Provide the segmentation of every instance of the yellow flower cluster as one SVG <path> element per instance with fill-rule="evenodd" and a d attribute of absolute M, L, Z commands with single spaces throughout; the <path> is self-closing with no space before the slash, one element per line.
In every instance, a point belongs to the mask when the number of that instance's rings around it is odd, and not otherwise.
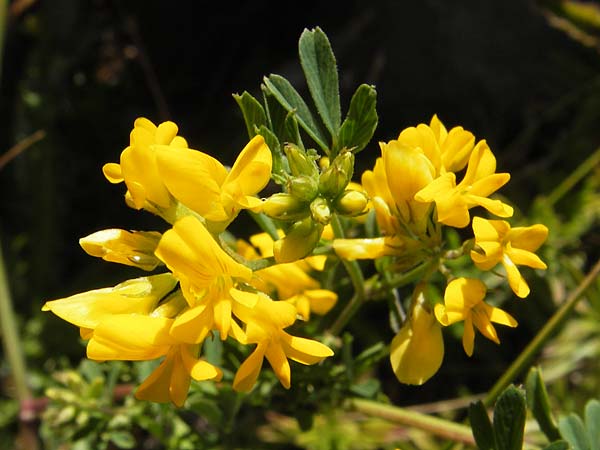
<path fill-rule="evenodd" d="M 290 335 L 285 330 L 299 317 L 307 321 L 311 313 L 326 313 L 337 300 L 336 294 L 320 288 L 319 283 L 308 275 L 312 263 L 322 266 L 322 260 L 276 265 L 255 272 L 235 258 L 235 252 L 220 241 L 218 236 L 235 218 L 242 208 L 260 212 L 263 202 L 255 195 L 265 187 L 271 176 L 271 153 L 261 136 L 254 137 L 242 151 L 229 171 L 209 154 L 188 148 L 187 141 L 178 135 L 178 127 L 170 121 L 157 125 L 142 117 L 135 121 L 129 145 L 121 154 L 120 163 L 105 164 L 103 171 L 111 183 L 124 182 L 127 188 L 126 203 L 136 209 L 144 209 L 164 218 L 172 226 L 165 233 L 130 231 L 114 229 L 100 231 L 80 240 L 81 245 L 90 255 L 147 270 L 165 266 L 168 272 L 126 281 L 114 287 L 95 290 L 46 303 L 43 307 L 80 328 L 82 337 L 87 340 L 87 356 L 95 361 L 164 359 L 136 391 L 137 398 L 184 405 L 191 380 L 221 380 L 222 370 L 201 357 L 201 345 L 217 332 L 222 340 L 232 339 L 243 345 L 255 345 L 254 351 L 240 365 L 233 380 L 234 389 L 245 392 L 253 388 L 265 357 L 283 386 L 289 389 L 291 380 L 290 359 L 303 364 L 314 364 L 333 354 L 331 349 L 317 341 Z M 273 255 L 273 241 L 266 241 L 264 235 L 253 238 L 263 257 Z M 258 256 L 250 245 L 238 250 L 250 259 Z"/>
<path fill-rule="evenodd" d="M 464 321 L 463 347 L 466 353 L 472 356 L 474 345 L 474 327 L 490 340 L 500 343 L 492 322 L 513 327 L 518 324 L 509 314 L 484 302 L 487 286 L 478 279 L 454 276 L 444 264 L 445 252 L 442 234 L 442 225 L 463 229 L 472 223 L 474 238 L 462 250 L 469 246 L 471 259 L 479 270 L 488 271 L 500 264 L 504 267 L 509 284 L 517 296 L 526 297 L 530 291 L 517 266 L 522 265 L 543 270 L 547 267 L 534 253 L 546 239 L 548 231 L 544 225 L 512 228 L 505 220 L 488 220 L 478 216 L 471 219 L 470 209 L 480 207 L 501 218 L 511 217 L 514 209 L 503 201 L 489 197 L 510 180 L 509 173 L 496 173 L 496 160 L 485 139 L 476 143 L 474 135 L 461 127 L 455 127 L 448 131 L 437 116 L 433 116 L 429 125 L 423 124 L 403 130 L 396 140 L 380 144 L 382 157 L 378 158 L 372 171 L 363 172 L 362 184 L 370 199 L 382 236 L 366 239 L 340 239 L 333 242 L 336 253 L 343 258 L 356 259 L 391 257 L 397 269 L 405 270 L 421 266 L 429 268 L 414 292 L 408 317 L 392 342 L 390 356 L 394 372 L 401 383 L 422 384 L 438 370 L 443 358 L 444 347 L 440 327 Z M 447 277 L 443 304 L 428 298 L 423 287 L 438 269 Z"/>

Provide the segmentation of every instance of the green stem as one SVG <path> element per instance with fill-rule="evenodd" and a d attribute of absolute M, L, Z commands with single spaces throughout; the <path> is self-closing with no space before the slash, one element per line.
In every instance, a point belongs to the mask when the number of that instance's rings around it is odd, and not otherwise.
<path fill-rule="evenodd" d="M 554 189 L 546 199 L 548 206 L 553 205 L 563 197 L 567 193 L 593 169 L 600 163 L 600 147 L 595 152 L 582 163 L 566 178 Z"/>
<path fill-rule="evenodd" d="M 385 419 L 392 422 L 407 426 L 411 426 L 452 441 L 475 445 L 475 441 L 472 434 L 471 429 L 467 426 L 459 424 L 436 417 L 397 407 L 363 399 L 350 399 L 350 406 L 355 410 L 368 415 Z"/>
<path fill-rule="evenodd" d="M 271 219 L 267 216 L 261 213 L 254 213 L 248 210 L 248 212 L 253 219 L 259 226 L 262 230 L 268 234 L 275 241 L 281 239 L 278 233 L 277 228 Z"/>
<path fill-rule="evenodd" d="M 354 289 L 354 295 L 343 310 L 329 330 L 332 335 L 338 335 L 358 310 L 365 300 L 365 283 L 361 268 L 357 262 L 343 259 L 341 260 L 352 282 Z M 344 239 L 344 232 L 343 227 L 338 216 L 335 213 L 332 217 L 331 223 L 335 238 Z"/>
<path fill-rule="evenodd" d="M 502 391 L 524 371 L 529 365 L 538 352 L 548 340 L 560 327 L 586 291 L 597 278 L 600 273 L 600 260 L 598 260 L 594 266 L 578 286 L 569 296 L 566 301 L 555 313 L 546 324 L 538 333 L 490 390 L 483 401 L 486 406 L 491 406 Z"/>
<path fill-rule="evenodd" d="M 2 332 L 4 348 L 11 369 L 16 389 L 17 398 L 21 404 L 31 398 L 31 394 L 26 382 L 27 378 L 26 375 L 25 360 L 21 345 L 21 341 L 17 331 L 17 322 L 13 308 L 1 246 L 0 249 L 0 329 Z"/>

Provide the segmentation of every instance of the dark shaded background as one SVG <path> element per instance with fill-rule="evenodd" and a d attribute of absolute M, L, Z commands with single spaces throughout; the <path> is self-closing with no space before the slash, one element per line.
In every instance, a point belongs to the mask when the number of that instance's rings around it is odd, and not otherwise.
<path fill-rule="evenodd" d="M 157 218 L 128 209 L 123 202 L 123 185 L 111 186 L 100 172 L 104 163 L 118 160 L 136 116 L 146 116 L 156 123 L 170 118 L 192 145 L 230 163 L 246 141 L 245 125 L 231 94 L 247 90 L 257 95 L 263 74 L 283 74 L 302 92 L 306 92 L 297 58 L 297 40 L 304 27 L 321 26 L 329 36 L 338 61 L 344 110 L 354 89 L 363 81 L 377 86 L 380 123 L 373 142 L 360 156 L 358 172 L 371 165 L 379 153 L 376 141 L 393 139 L 402 128 L 426 121 L 436 112 L 448 127 L 460 125 L 487 139 L 498 158 L 499 171 L 511 171 L 513 179 L 503 192 L 521 207 L 526 209 L 534 196 L 553 187 L 600 143 L 600 55 L 549 25 L 538 4 L 532 1 L 339 1 L 286 3 L 281 1 L 161 2 L 155 1 L 59 0 L 36 3 L 23 12 L 13 11 L 6 36 L 0 102 L 0 148 L 2 152 L 36 130 L 45 130 L 47 136 L 1 170 L 0 233 L 17 311 L 24 318 L 37 316 L 43 301 L 116 283 L 140 273 L 88 257 L 77 245 L 78 238 L 103 228 L 153 229 L 165 227 Z M 48 351 L 63 352 L 72 347 L 73 355 L 82 356 L 76 330 L 49 317 L 43 331 Z M 477 390 L 489 387 L 502 367 L 502 360 L 490 361 L 489 373 L 462 373 L 462 353 L 457 353 L 458 364 L 445 368 L 448 375 L 469 377 Z M 529 337 L 517 334 L 500 349 L 508 361 Z M 442 374 L 430 397 L 439 399 L 444 379 Z M 531 329 L 546 317 L 531 317 Z"/>

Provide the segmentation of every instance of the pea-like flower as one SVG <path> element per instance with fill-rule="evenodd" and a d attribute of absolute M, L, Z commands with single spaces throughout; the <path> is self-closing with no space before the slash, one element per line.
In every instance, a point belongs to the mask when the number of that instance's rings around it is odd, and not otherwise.
<path fill-rule="evenodd" d="M 146 118 L 137 118 L 134 123 L 134 128 L 130 135 L 130 145 L 121 153 L 120 164 L 110 163 L 104 165 L 103 172 L 107 179 L 112 183 L 125 182 L 128 190 L 126 197 L 127 203 L 136 209 L 145 208 L 153 212 L 157 212 L 157 208 L 167 209 L 173 205 L 173 200 L 159 173 L 154 145 L 163 145 L 175 148 L 187 148 L 187 142 L 183 137 L 177 136 L 178 128 L 176 124 L 170 121 L 164 122 L 157 126 Z"/>
<path fill-rule="evenodd" d="M 541 224 L 525 227 L 516 227 L 512 228 L 508 222 L 501 220 L 489 220 L 479 217 L 475 217 L 472 224 L 475 238 L 476 248 L 470 252 L 471 257 L 477 267 L 481 270 L 489 270 L 493 268 L 500 262 L 505 268 L 509 284 L 514 293 L 519 297 L 524 298 L 529 295 L 530 289 L 516 265 L 522 265 L 537 269 L 547 269 L 546 264 L 534 253 L 543 243 L 546 239 L 548 234 L 548 228 Z"/>
<path fill-rule="evenodd" d="M 283 330 L 295 322 L 296 314 L 296 308 L 289 303 L 281 301 L 274 301 L 261 292 L 256 294 L 239 291 L 232 292 L 237 301 L 234 305 L 234 313 L 245 325 L 245 337 L 235 337 L 246 344 L 257 344 L 256 348 L 240 366 L 234 378 L 233 385 L 235 390 L 245 392 L 252 389 L 260 372 L 264 358 L 268 360 L 273 370 L 283 386 L 289 390 L 291 383 L 291 369 L 287 358 L 306 365 L 316 364 L 325 358 L 333 355 L 333 351 L 325 345 L 317 341 L 290 335 Z M 248 297 L 254 297 L 256 300 L 249 300 Z M 245 306 L 254 303 L 253 307 Z"/>
<path fill-rule="evenodd" d="M 456 175 L 452 172 L 444 173 L 415 194 L 415 199 L 420 202 L 435 202 L 437 209 L 437 218 L 438 222 L 454 227 L 463 228 L 469 224 L 470 220 L 469 209 L 476 206 L 481 206 L 499 217 L 510 217 L 513 213 L 513 208 L 499 200 L 487 198 L 510 180 L 510 173 L 495 173 L 496 167 L 496 160 L 486 142 L 482 140 L 476 145 L 471 154 L 465 175 L 462 181 L 456 185 Z"/>
<path fill-rule="evenodd" d="M 500 343 L 497 333 L 493 325 L 495 323 L 513 327 L 517 327 L 517 322 L 511 315 L 500 309 L 487 304 L 484 300 L 486 293 L 486 286 L 479 279 L 465 278 L 461 277 L 453 280 L 447 285 L 444 296 L 444 304 L 435 304 L 434 314 L 438 320 L 444 327 L 464 320 L 464 331 L 462 341 L 464 350 L 469 357 L 473 354 L 475 333 L 474 328 L 478 330 L 487 338 L 498 344 Z"/>
<path fill-rule="evenodd" d="M 262 136 L 257 135 L 246 145 L 229 171 L 219 161 L 207 154 L 200 151 L 184 148 L 174 148 L 170 146 L 155 146 L 157 161 L 161 178 L 172 195 L 186 206 L 212 223 L 212 231 L 222 231 L 237 215 L 241 209 L 260 210 L 263 201 L 254 196 L 263 189 L 270 179 L 272 163 L 271 153 Z"/>

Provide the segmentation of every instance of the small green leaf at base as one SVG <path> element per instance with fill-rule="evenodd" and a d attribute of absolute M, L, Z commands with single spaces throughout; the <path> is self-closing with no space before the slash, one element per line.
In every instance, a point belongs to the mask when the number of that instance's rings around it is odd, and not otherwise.
<path fill-rule="evenodd" d="M 576 414 L 572 413 L 565 417 L 562 417 L 559 421 L 559 430 L 562 438 L 568 442 L 574 450 L 591 450 L 591 445 L 583 422 Z"/>
<path fill-rule="evenodd" d="M 497 446 L 497 450 L 521 450 L 523 445 L 523 439 L 526 414 L 526 402 L 524 393 L 513 385 L 505 389 L 499 398 L 495 406 L 493 424 L 495 440 Z"/>
<path fill-rule="evenodd" d="M 481 401 L 471 404 L 468 411 L 470 424 L 474 438 L 479 450 L 495 450 L 495 445 L 493 429 L 485 407 Z"/>
<path fill-rule="evenodd" d="M 265 87 L 288 112 L 295 111 L 297 120 L 299 124 L 314 141 L 328 154 L 329 148 L 327 140 L 322 131 L 315 121 L 307 105 L 299 94 L 285 78 L 275 74 L 271 75 L 263 79 Z"/>
<path fill-rule="evenodd" d="M 253 138 L 256 134 L 256 129 L 267 125 L 267 120 L 264 108 L 262 106 L 253 96 L 246 91 L 241 94 L 243 95 L 233 94 L 233 96 L 238 104 L 242 112 L 247 129 L 249 138 Z"/>
<path fill-rule="evenodd" d="M 541 430 L 551 442 L 560 438 L 560 434 L 557 427 L 551 412 L 548 396 L 539 368 L 532 368 L 527 376 L 526 385 L 526 394 L 528 406 L 539 425 Z"/>
<path fill-rule="evenodd" d="M 365 84 L 361 84 L 354 94 L 351 101 L 348 113 L 340 129 L 338 144 L 338 149 L 345 148 L 351 149 L 356 153 L 364 149 L 371 139 L 377 126 L 378 118 L 376 110 L 376 100 L 377 94 L 375 88 Z"/>

